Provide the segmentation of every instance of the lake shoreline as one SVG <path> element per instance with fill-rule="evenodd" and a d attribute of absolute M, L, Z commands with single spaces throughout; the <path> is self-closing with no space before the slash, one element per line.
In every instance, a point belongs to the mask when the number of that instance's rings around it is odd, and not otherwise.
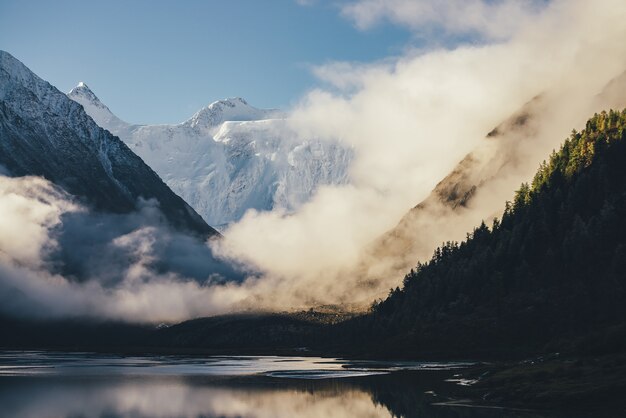
<path fill-rule="evenodd" d="M 431 400 L 431 404 L 459 408 L 496 408 L 508 410 L 531 411 L 550 413 L 557 411 L 597 412 L 604 410 L 626 412 L 626 401 L 622 396 L 626 387 L 626 355 L 618 354 L 599 356 L 562 356 L 555 354 L 523 360 L 486 362 L 480 361 L 465 365 L 457 370 L 420 370 L 391 372 L 394 376 L 426 372 L 431 376 L 436 376 L 442 385 Z M 324 353 L 294 349 L 290 350 L 221 350 L 132 347 L 95 350 L 91 347 L 66 347 L 59 349 L 49 348 L 35 351 L 46 353 L 92 353 L 96 355 L 110 355 L 123 357 L 142 356 L 150 357 L 167 356 L 183 358 L 226 357 L 275 357 L 306 358 L 321 357 L 343 359 L 347 362 L 346 369 L 357 367 L 365 362 L 369 367 L 376 368 L 377 364 L 386 365 L 394 361 L 417 362 L 413 360 L 350 358 Z M 273 376 L 238 376 L 225 379 L 235 383 L 251 382 L 276 384 L 279 380 L 307 381 L 306 378 L 285 379 Z M 366 376 L 340 377 L 351 380 L 366 378 Z M 223 382 L 225 378 L 205 377 Z M 25 350 L 14 348 L 10 351 L 20 352 Z"/>

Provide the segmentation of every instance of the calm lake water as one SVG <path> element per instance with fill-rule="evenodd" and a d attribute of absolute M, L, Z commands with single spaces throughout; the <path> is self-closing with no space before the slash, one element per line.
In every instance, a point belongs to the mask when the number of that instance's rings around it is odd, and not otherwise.
<path fill-rule="evenodd" d="M 545 416 L 519 411 L 461 406 L 435 405 L 459 383 L 447 381 L 468 364 L 460 363 L 424 363 L 414 362 L 394 363 L 354 362 L 337 359 L 305 357 L 238 357 L 122 356 L 80 353 L 18 352 L 0 352 L 0 416 L 18 418 L 50 418 L 190 417 L 372 417 L 469 418 L 515 417 L 534 418 Z"/>

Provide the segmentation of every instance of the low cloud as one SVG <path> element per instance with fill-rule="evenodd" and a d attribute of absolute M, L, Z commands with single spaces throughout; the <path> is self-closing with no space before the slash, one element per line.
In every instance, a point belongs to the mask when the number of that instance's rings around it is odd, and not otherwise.
<path fill-rule="evenodd" d="M 39 177 L 12 178 L 0 176 L 0 268 L 0 308 L 5 314 L 38 318 L 63 317 L 79 317 L 106 318 L 147 322 L 176 321 L 230 311 L 244 295 L 237 288 L 245 276 L 229 264 L 216 259 L 207 244 L 173 230 L 165 223 L 156 203 L 152 201 L 139 202 L 139 211 L 128 214 L 107 214 L 89 211 L 61 189 Z"/>
<path fill-rule="evenodd" d="M 543 159 L 567 137 L 572 128 L 580 129 L 590 115 L 605 108 L 626 105 L 623 94 L 605 95 L 606 86 L 626 70 L 625 24 L 626 5 L 621 1 L 607 0 L 595 4 L 580 0 L 556 0 L 536 10 L 532 3 L 533 19 L 526 19 L 529 12 L 513 7 L 511 2 L 468 2 L 467 7 L 482 7 L 485 15 L 494 20 L 505 10 L 521 25 L 509 39 L 445 49 L 412 51 L 399 58 L 373 64 L 332 63 L 315 70 L 331 88 L 311 90 L 293 110 L 288 123 L 298 135 L 343 141 L 355 151 L 349 185 L 321 188 L 315 197 L 295 214 L 249 212 L 242 220 L 228 229 L 215 249 L 224 257 L 247 262 L 266 274 L 250 289 L 258 306 L 269 306 L 275 309 L 298 308 L 327 304 L 364 307 L 396 286 L 410 267 L 429 258 L 436 246 L 447 240 L 460 240 L 482 221 L 498 215 L 521 182 L 529 180 Z M 387 240 L 383 246 L 378 238 L 396 226 L 406 212 L 427 197 L 433 188 L 468 154 L 474 150 L 478 164 L 472 178 L 480 188 L 466 210 L 456 212 L 442 205 L 432 205 L 416 219 L 400 226 L 403 243 Z M 487 133 L 539 96 L 543 99 L 533 106 L 533 116 L 524 129 L 510 131 L 497 138 L 486 138 Z M 373 2 L 365 1 L 352 4 L 374 4 L 391 11 L 397 5 L 408 7 L 408 2 Z M 457 11 L 445 7 L 446 22 L 455 22 Z M 425 8 L 426 2 L 410 2 Z"/>
<path fill-rule="evenodd" d="M 224 238 L 205 245 L 173 231 L 162 222 L 155 202 L 140 202 L 139 212 L 123 215 L 97 214 L 74 202 L 69 195 L 42 179 L 0 177 L 0 306 L 5 313 L 33 316 L 93 316 L 149 322 L 173 321 L 246 309 L 299 309 L 324 305 L 363 308 L 400 283 L 405 272 L 419 261 L 428 259 L 437 244 L 447 240 L 459 240 L 483 219 L 498 215 L 521 181 L 529 180 L 541 161 L 566 138 L 572 128 L 580 129 L 593 112 L 626 105 L 626 43 L 626 4 L 620 0 L 556 0 L 550 3 L 473 1 L 448 3 L 389 1 L 364 0 L 349 3 L 342 12 L 364 29 L 384 19 L 412 27 L 434 23 L 450 31 L 480 30 L 486 25 L 482 44 L 408 52 L 403 56 L 372 64 L 332 63 L 315 70 L 327 87 L 310 91 L 291 112 L 287 124 L 295 136 L 342 142 L 354 151 L 349 184 L 323 187 L 295 213 L 251 211 L 224 232 Z M 402 221 L 404 215 L 419 202 L 470 152 L 475 163 L 467 180 L 480 187 L 466 209 L 456 211 L 436 201 Z M 530 115 L 520 128 L 505 130 L 498 137 L 486 138 L 487 132 L 520 111 Z M 506 30 L 507 22 L 514 22 L 514 30 Z M 379 238 L 395 226 L 393 234 Z"/>

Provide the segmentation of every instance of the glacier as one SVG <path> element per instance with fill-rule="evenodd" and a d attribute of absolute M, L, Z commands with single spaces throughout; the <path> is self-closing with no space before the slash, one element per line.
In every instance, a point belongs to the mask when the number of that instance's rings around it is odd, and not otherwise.
<path fill-rule="evenodd" d="M 147 125 L 136 125 L 125 122 L 112 113 L 97 97 L 85 83 L 81 82 L 66 95 L 83 106 L 97 124 L 119 137 L 156 172 L 167 184 L 199 213 L 207 223 L 219 229 L 223 229 L 242 218 L 248 210 L 267 211 L 277 209 L 288 215 L 310 200 L 320 186 L 345 184 L 349 182 L 349 169 L 354 150 L 338 141 L 299 137 L 289 126 L 287 114 L 275 109 L 257 109 L 241 98 L 232 98 L 214 102 L 201 109 L 187 120 L 179 124 Z"/>

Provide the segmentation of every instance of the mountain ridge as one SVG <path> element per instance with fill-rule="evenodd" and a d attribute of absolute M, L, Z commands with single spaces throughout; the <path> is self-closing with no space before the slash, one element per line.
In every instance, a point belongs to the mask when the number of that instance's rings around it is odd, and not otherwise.
<path fill-rule="evenodd" d="M 501 215 L 501 210 L 491 202 L 505 201 L 516 190 L 506 184 L 519 184 L 534 174 L 536 167 L 559 143 L 554 140 L 580 122 L 558 109 L 558 99 L 563 92 L 553 88 L 534 95 L 516 111 L 485 134 L 478 146 L 464 157 L 444 178 L 439 181 L 427 196 L 407 211 L 398 221 L 396 225 L 369 244 L 365 249 L 357 266 L 351 274 L 356 275 L 366 285 L 372 281 L 382 281 L 394 287 L 417 260 L 427 260 L 438 245 L 450 239 L 460 240 L 469 228 L 483 220 L 489 220 Z M 584 108 L 586 116 L 605 108 L 621 108 L 626 105 L 626 70 L 616 74 L 597 90 L 589 90 L 583 94 L 575 93 L 574 97 L 583 103 L 577 111 Z M 562 125 L 562 130 L 555 131 L 554 126 Z M 392 276 L 397 281 L 388 280 Z"/>
<path fill-rule="evenodd" d="M 26 66 L 7 52 L 0 50 L 0 134 L 3 139 L 0 143 L 0 162 L 13 176 L 38 175 L 52 181 L 97 210 L 120 212 L 135 211 L 138 198 L 156 199 L 167 221 L 173 226 L 204 237 L 214 236 L 218 233 L 203 221 L 201 217 L 178 196 L 171 191 L 152 169 L 148 166 L 119 139 L 106 130 L 99 127 L 80 105 L 30 71 Z"/>
<path fill-rule="evenodd" d="M 598 350 L 620 350 L 626 347 L 617 339 L 625 330 L 623 299 L 626 294 L 624 254 L 626 246 L 624 230 L 626 159 L 626 110 L 602 112 L 589 119 L 584 130 L 573 134 L 539 168 L 531 181 L 523 184 L 516 192 L 511 202 L 507 202 L 501 220 L 495 219 L 491 228 L 482 223 L 460 243 L 450 241 L 436 249 L 429 263 L 420 263 L 405 276 L 402 288 L 392 289 L 388 297 L 372 306 L 372 312 L 355 321 L 354 339 L 361 328 L 370 330 L 372 350 L 381 353 L 385 351 L 406 354 L 410 352 L 448 350 L 452 341 L 470 351 L 495 349 L 508 351 L 585 350 L 596 344 Z M 607 341 L 589 342 L 591 336 L 616 327 Z M 392 346 L 380 344 L 375 341 L 394 341 Z"/>
<path fill-rule="evenodd" d="M 132 150 L 143 158 L 162 178 L 212 225 L 224 227 L 241 219 L 248 210 L 266 211 L 277 209 L 290 213 L 312 198 L 320 186 L 349 183 L 349 167 L 353 157 L 352 150 L 335 141 L 301 138 L 291 130 L 285 114 L 277 109 L 257 109 L 241 98 L 218 100 L 199 110 L 186 120 L 177 124 L 151 125 L 134 125 L 121 121 L 105 105 L 101 106 L 77 86 L 67 96 L 82 104 L 101 126 L 120 136 Z M 216 197 L 209 200 L 206 196 Z"/>

